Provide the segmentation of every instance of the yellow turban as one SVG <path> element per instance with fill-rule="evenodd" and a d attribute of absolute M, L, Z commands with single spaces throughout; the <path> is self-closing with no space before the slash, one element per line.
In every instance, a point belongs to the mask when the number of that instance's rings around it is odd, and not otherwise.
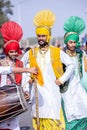
<path fill-rule="evenodd" d="M 42 35 L 47 35 L 47 42 L 49 42 L 51 37 L 51 29 L 55 21 L 55 15 L 49 10 L 43 10 L 39 12 L 35 15 L 34 19 L 34 23 L 36 27 L 36 34 L 39 35 L 37 34 Z"/>
<path fill-rule="evenodd" d="M 49 42 L 51 37 L 51 31 L 48 27 L 44 26 L 45 27 L 37 27 L 36 30 L 36 34 L 39 35 L 46 35 L 47 37 L 47 41 L 45 42 Z"/>

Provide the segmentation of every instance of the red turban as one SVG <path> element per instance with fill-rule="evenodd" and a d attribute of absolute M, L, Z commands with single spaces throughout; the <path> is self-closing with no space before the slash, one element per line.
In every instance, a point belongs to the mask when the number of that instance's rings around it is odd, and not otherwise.
<path fill-rule="evenodd" d="M 20 48 L 18 43 L 16 42 L 9 42 L 9 44 L 8 42 L 6 46 L 4 46 L 4 52 L 7 56 L 9 54 L 7 53 L 11 50 L 16 51 L 19 53 L 19 48 Z"/>
<path fill-rule="evenodd" d="M 9 22 L 5 22 L 2 26 L 1 29 L 1 33 L 4 40 L 4 46 L 3 44 L 5 54 L 7 55 L 10 50 L 13 50 L 18 51 L 19 54 L 20 49 L 19 51 L 20 46 L 19 45 L 19 41 L 21 40 L 23 33 L 21 26 L 17 23 L 12 21 L 7 21 Z"/>

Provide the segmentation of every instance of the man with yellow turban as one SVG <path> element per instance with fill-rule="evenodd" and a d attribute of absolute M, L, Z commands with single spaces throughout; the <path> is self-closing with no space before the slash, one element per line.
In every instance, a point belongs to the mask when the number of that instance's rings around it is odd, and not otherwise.
<path fill-rule="evenodd" d="M 66 130 L 85 130 L 87 129 L 87 70 L 84 68 L 87 68 L 87 64 L 85 64 L 85 62 L 87 63 L 87 60 L 82 51 L 77 47 L 79 42 L 79 36 L 85 28 L 85 24 L 83 20 L 79 17 L 75 16 L 71 16 L 65 21 L 64 25 L 64 29 L 66 32 L 64 37 L 64 41 L 66 45 L 66 48 L 64 50 L 71 58 L 76 67 L 75 66 L 75 71 L 72 75 L 70 79 L 70 80 L 67 91 L 66 92 L 62 94 L 63 101 L 63 105 L 65 118 L 66 126 Z M 84 77 L 85 72 L 86 74 Z M 85 80 L 84 78 L 85 76 Z"/>
<path fill-rule="evenodd" d="M 51 29 L 55 21 L 55 15 L 49 10 L 42 10 L 35 15 L 34 19 L 34 23 L 36 27 L 36 32 L 38 43 L 39 46 L 35 48 L 31 49 L 26 53 L 24 55 L 22 59 L 23 62 L 25 67 L 26 67 L 28 62 L 30 66 L 31 67 L 35 66 L 38 67 L 38 75 L 33 75 L 32 78 L 35 79 L 35 83 L 32 83 L 31 100 L 32 109 L 33 123 L 34 130 L 64 130 L 64 123 L 63 116 L 61 108 L 61 97 L 60 88 L 59 86 L 69 79 L 69 78 L 74 70 L 74 65 L 71 60 L 69 56 L 63 51 L 56 47 L 50 46 L 51 33 Z M 65 74 L 63 71 L 63 63 L 67 66 L 66 69 Z M 55 82 L 56 78 L 58 78 L 58 84 L 57 86 Z M 38 95 L 35 90 L 36 86 L 37 87 Z M 39 122 L 38 124 L 38 120 L 37 115 L 39 118 Z M 36 109 L 37 107 L 38 104 L 38 111 Z M 36 94 L 36 99 L 35 96 L 35 92 Z M 38 96 L 38 100 L 37 102 L 37 98 Z M 38 112 L 38 116 L 37 113 L 37 111 Z"/>

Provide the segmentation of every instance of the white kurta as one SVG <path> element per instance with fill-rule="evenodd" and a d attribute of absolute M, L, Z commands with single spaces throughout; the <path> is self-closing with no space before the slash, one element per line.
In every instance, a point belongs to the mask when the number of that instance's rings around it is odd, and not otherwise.
<path fill-rule="evenodd" d="M 8 74 L 12 72 L 12 67 L 10 66 L 5 67 L 1 66 L 0 67 L 0 74 Z"/>
<path fill-rule="evenodd" d="M 13 118 L 12 118 L 2 122 L 1 124 L 0 122 L 0 128 L 4 128 L 2 129 L 8 128 L 12 130 L 20 130 L 19 123 L 19 121 L 18 116 Z M 5 67 L 1 66 L 0 67 L 1 80 L 0 87 L 4 86 L 2 85 L 7 85 L 7 81 L 6 83 L 7 79 L 7 75 L 5 75 L 11 73 L 11 71 L 12 71 L 10 66 Z"/>
<path fill-rule="evenodd" d="M 0 124 L 0 128 L 6 129 L 7 128 L 13 130 L 20 130 L 19 124 L 19 120 L 18 117 L 19 116 L 15 117 L 6 121 L 5 121 L 1 123 Z"/>
<path fill-rule="evenodd" d="M 60 115 L 61 99 L 61 95 L 59 89 L 59 85 L 58 87 L 55 83 L 55 79 L 56 81 L 52 66 L 51 62 L 50 53 L 50 49 L 43 55 L 44 54 L 40 54 L 39 50 L 37 53 L 37 59 L 36 59 L 41 71 L 44 79 L 44 85 L 42 88 L 38 83 L 37 85 L 38 89 L 38 93 L 39 109 L 39 117 L 42 118 L 43 118 L 60 119 Z M 60 78 L 62 82 L 65 82 L 71 75 L 74 70 L 74 65 L 71 60 L 70 57 L 61 50 L 60 52 L 60 56 L 61 62 L 65 64 L 67 67 L 66 71 L 62 77 Z M 31 97 L 32 99 L 32 111 L 33 117 L 36 117 L 36 110 L 35 106 L 36 108 L 35 101 L 35 90 L 33 85 L 32 87 Z M 28 53 L 30 53 L 29 52 L 25 53 L 22 59 L 23 63 L 25 68 L 29 61 Z M 24 80 L 24 82 L 23 85 L 25 82 Z"/>
<path fill-rule="evenodd" d="M 79 119 L 87 117 L 87 93 L 83 87 L 81 86 L 80 81 L 79 73 L 78 68 L 78 59 L 76 55 L 75 57 L 73 57 L 71 58 L 76 67 L 75 69 L 75 73 L 73 73 L 70 79 L 70 81 L 67 92 L 63 93 L 62 95 L 64 102 L 64 108 L 67 120 L 69 121 L 67 122 L 77 119 Z"/>

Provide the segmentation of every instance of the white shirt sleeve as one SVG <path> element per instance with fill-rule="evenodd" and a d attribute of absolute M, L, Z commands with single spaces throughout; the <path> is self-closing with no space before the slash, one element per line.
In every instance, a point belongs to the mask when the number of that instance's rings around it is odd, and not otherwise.
<path fill-rule="evenodd" d="M 23 56 L 21 60 L 23 63 L 23 65 L 25 68 L 28 63 L 29 65 L 29 51 L 27 51 Z"/>
<path fill-rule="evenodd" d="M 61 83 L 63 83 L 69 79 L 71 76 L 73 72 L 74 74 L 75 66 L 72 60 L 68 54 L 67 54 L 62 50 L 61 49 L 60 54 L 61 61 L 66 67 L 66 69 L 64 73 L 59 79 Z"/>
<path fill-rule="evenodd" d="M 12 67 L 10 66 L 5 66 L 7 67 L 1 66 L 0 67 L 0 74 L 4 74 L 2 75 L 7 74 L 13 73 L 12 72 Z"/>
<path fill-rule="evenodd" d="M 23 90 L 29 92 L 29 74 L 27 73 L 23 73 L 22 76 L 22 84 Z"/>
<path fill-rule="evenodd" d="M 24 91 L 28 91 L 29 93 L 29 85 L 30 73 L 23 73 L 22 76 L 22 86 Z M 29 58 L 28 54 L 29 56 L 29 51 L 27 51 L 23 56 L 21 60 L 23 62 L 23 66 L 26 68 L 29 68 Z"/>

